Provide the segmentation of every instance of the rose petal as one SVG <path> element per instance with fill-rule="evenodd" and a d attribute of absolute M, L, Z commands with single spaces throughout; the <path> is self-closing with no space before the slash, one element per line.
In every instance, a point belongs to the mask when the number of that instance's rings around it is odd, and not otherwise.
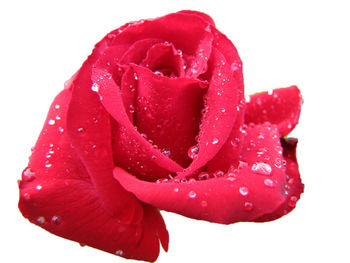
<path fill-rule="evenodd" d="M 116 188 L 114 194 L 120 198 L 123 203 L 123 209 L 119 211 L 117 215 L 112 215 L 110 211 L 106 209 L 106 205 L 91 181 L 89 172 L 85 168 L 76 151 L 71 146 L 66 126 L 67 112 L 72 93 L 71 88 L 67 88 L 57 96 L 51 107 L 43 129 L 35 146 L 29 163 L 29 167 L 24 171 L 22 181 L 19 182 L 20 192 L 19 208 L 24 216 L 34 223 L 50 232 L 62 237 L 103 250 L 112 253 L 119 251 L 117 254 L 127 258 L 141 259 L 152 261 L 157 258 L 159 251 L 159 238 L 163 244 L 163 248 L 167 249 L 168 236 L 164 223 L 157 209 L 141 204 L 131 195 L 122 188 Z M 115 207 L 121 207 L 117 202 Z"/>
<path fill-rule="evenodd" d="M 214 35 L 214 40 L 213 45 L 224 55 L 227 62 L 231 67 L 238 96 L 237 115 L 235 122 L 230 135 L 226 142 L 220 150 L 213 159 L 208 162 L 207 167 L 208 171 L 214 171 L 219 170 L 226 171 L 232 165 L 237 165 L 242 148 L 243 143 L 241 143 L 243 134 L 240 129 L 244 121 L 245 102 L 244 99 L 244 86 L 242 68 L 242 63 L 237 51 L 235 47 L 229 39 L 215 28 L 213 23 L 211 29 Z M 200 13 L 201 16 L 206 15 Z"/>
<path fill-rule="evenodd" d="M 190 10 L 181 10 L 183 11 L 179 11 L 178 13 L 191 15 L 195 15 L 200 17 L 207 22 L 212 25 L 215 26 L 215 24 L 212 18 L 208 15 L 204 13 L 196 11 Z"/>
<path fill-rule="evenodd" d="M 111 133 L 109 115 L 103 108 L 96 93 L 91 90 L 92 84 L 90 77 L 91 71 L 91 56 L 84 64 L 80 70 L 73 84 L 72 96 L 67 115 L 67 130 L 73 147 L 77 152 L 84 166 L 87 170 L 99 196 L 102 199 L 106 209 L 115 215 L 120 215 L 120 211 L 128 211 L 126 207 L 130 203 L 137 208 L 138 214 L 143 212 L 137 200 L 132 196 L 123 191 L 122 187 L 111 178 L 111 174 L 113 167 L 113 157 L 111 143 Z M 115 195 L 116 192 L 121 194 Z M 126 212 L 122 215 L 125 216 Z"/>
<path fill-rule="evenodd" d="M 132 45 L 136 42 L 143 39 L 160 39 L 164 42 L 167 41 L 186 54 L 195 56 L 198 52 L 198 47 L 203 50 L 205 45 L 209 45 L 205 42 L 212 38 L 212 34 L 205 30 L 209 24 L 199 17 L 192 15 L 178 13 L 175 13 L 151 20 L 143 20 L 136 22 L 127 24 L 121 28 L 113 31 L 104 38 L 100 43 L 101 46 L 105 46 L 114 47 L 118 58 L 122 58 L 122 54 L 125 54 L 130 47 Z M 203 54 L 207 54 L 206 50 Z M 200 60 L 204 58 L 197 58 Z"/>
<path fill-rule="evenodd" d="M 281 139 L 283 150 L 283 155 L 286 162 L 286 167 L 287 181 L 284 187 L 284 190 L 287 195 L 285 200 L 273 213 L 267 214 L 261 217 L 256 219 L 257 222 L 264 222 L 268 221 L 275 220 L 289 213 L 295 208 L 296 204 L 304 190 L 304 186 L 301 181 L 296 156 L 297 139 L 291 138 Z"/>
<path fill-rule="evenodd" d="M 207 76 L 210 80 L 205 103 L 205 112 L 202 118 L 199 135 L 198 144 L 198 155 L 184 173 L 179 174 L 178 177 L 180 179 L 190 175 L 205 165 L 218 153 L 231 134 L 238 115 L 241 114 L 238 107 L 239 103 L 240 89 L 241 85 L 238 80 L 234 78 L 233 71 L 226 61 L 222 54 L 218 50 L 214 48 L 209 64 L 209 70 L 210 74 Z"/>
<path fill-rule="evenodd" d="M 282 88 L 273 90 L 273 92 L 264 92 L 260 93 L 250 96 L 250 101 L 246 103 L 245 123 L 255 123 L 257 124 L 267 122 L 265 121 L 275 124 L 277 124 L 281 134 L 281 136 L 285 136 L 289 134 L 294 128 L 298 122 L 302 103 L 302 98 L 299 90 L 296 86 L 292 86 L 288 88 Z"/>
<path fill-rule="evenodd" d="M 184 77 L 184 63 L 182 57 L 182 55 L 175 50 L 174 46 L 168 43 L 160 43 L 154 45 L 149 49 L 147 53 L 147 57 L 139 65 L 150 69 L 156 73 L 173 77 Z"/>
<path fill-rule="evenodd" d="M 226 224 L 242 221 L 253 221 L 258 218 L 275 210 L 285 201 L 286 197 L 283 191 L 286 179 L 281 148 L 277 128 L 266 124 L 247 128 L 244 145 L 243 149 L 247 149 L 242 153 L 242 159 L 246 165 L 242 165 L 236 170 L 231 171 L 223 177 L 209 179 L 202 181 L 189 181 L 180 183 L 173 180 L 167 183 L 152 183 L 139 180 L 118 167 L 114 168 L 114 177 L 129 191 L 142 201 L 164 210 L 181 214 L 188 217 Z M 257 155 L 258 150 L 264 148 L 268 149 L 262 155 Z"/>
<path fill-rule="evenodd" d="M 106 110 L 109 112 L 114 119 L 120 126 L 121 134 L 119 138 L 125 142 L 130 142 L 129 146 L 124 144 L 125 147 L 121 147 L 122 151 L 127 150 L 128 152 L 127 159 L 131 158 L 133 163 L 137 163 L 138 160 L 134 158 L 140 158 L 140 164 L 148 165 L 152 164 L 159 168 L 163 169 L 163 174 L 154 173 L 152 174 L 147 173 L 143 179 L 148 180 L 152 180 L 163 177 L 165 172 L 175 172 L 183 170 L 183 168 L 156 149 L 137 131 L 130 121 L 126 113 L 122 100 L 119 87 L 115 83 L 113 79 L 109 77 L 110 74 L 104 70 L 95 68 L 93 69 L 92 78 L 94 82 L 99 88 L 97 93 L 99 94 L 101 102 Z M 151 157 L 155 155 L 155 159 Z"/>
<path fill-rule="evenodd" d="M 192 160 L 188 156 L 187 152 L 190 147 L 196 144 L 195 137 L 198 133 L 202 106 L 202 97 L 205 91 L 206 83 L 198 80 L 186 78 L 171 78 L 154 75 L 150 70 L 134 65 L 133 67 L 138 77 L 137 99 L 135 115 L 135 124 L 140 132 L 144 134 L 155 145 L 172 159 L 184 167 L 188 166 Z"/>
<path fill-rule="evenodd" d="M 136 64 L 140 64 L 147 54 L 147 52 L 150 48 L 156 44 L 162 43 L 164 42 L 160 39 L 151 38 L 147 39 L 142 39 L 137 41 L 130 46 L 128 50 L 124 53 L 120 59 L 120 64 L 128 64 L 132 63 Z M 117 54 L 111 54 L 107 57 L 118 57 Z M 114 50 L 114 46 L 113 48 L 112 46 L 111 51 Z"/>

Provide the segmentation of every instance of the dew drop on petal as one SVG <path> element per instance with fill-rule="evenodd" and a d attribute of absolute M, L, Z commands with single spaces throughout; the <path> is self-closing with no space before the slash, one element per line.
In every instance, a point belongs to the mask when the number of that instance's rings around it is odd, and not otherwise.
<path fill-rule="evenodd" d="M 240 194 L 244 196 L 247 196 L 249 192 L 249 191 L 247 187 L 240 187 L 239 190 Z"/>
<path fill-rule="evenodd" d="M 95 83 L 91 86 L 91 90 L 94 92 L 98 92 L 99 90 L 99 85 L 96 83 Z"/>
<path fill-rule="evenodd" d="M 264 182 L 265 185 L 269 187 L 274 187 L 275 185 L 274 181 L 273 181 L 270 179 L 265 179 Z"/>
<path fill-rule="evenodd" d="M 37 190 L 41 190 L 42 188 L 42 186 L 41 185 L 37 185 L 35 189 Z"/>
<path fill-rule="evenodd" d="M 115 254 L 119 256 L 122 256 L 124 254 L 123 250 L 120 249 L 116 251 Z"/>
<path fill-rule="evenodd" d="M 46 220 L 45 219 L 43 216 L 40 216 L 36 219 L 37 223 L 41 224 L 41 225 L 45 223 Z"/>
<path fill-rule="evenodd" d="M 174 192 L 179 192 L 179 188 L 175 187 L 174 190 Z"/>
<path fill-rule="evenodd" d="M 270 175 L 272 171 L 272 169 L 270 165 L 265 163 L 260 163 L 262 162 L 253 164 L 252 168 L 250 169 L 255 173 L 256 173 L 264 175 Z"/>
<path fill-rule="evenodd" d="M 51 223 L 57 225 L 61 224 L 62 221 L 60 217 L 58 216 L 53 216 L 51 219 Z"/>
<path fill-rule="evenodd" d="M 194 198 L 198 195 L 192 190 L 191 190 L 188 195 L 192 200 Z"/>
<path fill-rule="evenodd" d="M 29 168 L 27 168 L 23 171 L 22 176 L 23 181 L 29 182 L 33 181 L 36 178 L 35 173 Z"/>
<path fill-rule="evenodd" d="M 288 204 L 290 207 L 294 208 L 296 205 L 297 200 L 298 200 L 296 196 L 291 196 L 289 201 Z"/>
<path fill-rule="evenodd" d="M 209 174 L 206 172 L 201 172 L 200 174 L 199 172 L 198 179 L 201 180 L 205 180 L 209 178 Z"/>
<path fill-rule="evenodd" d="M 244 205 L 244 209 L 247 211 L 251 211 L 253 208 L 253 204 L 250 202 L 245 202 Z"/>
<path fill-rule="evenodd" d="M 29 193 L 25 193 L 21 196 L 26 200 L 30 200 L 30 194 Z"/>
<path fill-rule="evenodd" d="M 48 121 L 48 124 L 52 126 L 53 125 L 55 124 L 55 120 L 52 119 Z"/>
<path fill-rule="evenodd" d="M 224 176 L 225 173 L 223 172 L 224 171 L 218 170 L 214 172 L 213 175 L 215 178 Z"/>
<path fill-rule="evenodd" d="M 218 144 L 219 140 L 217 138 L 213 138 L 212 141 L 212 143 L 213 145 Z"/>
<path fill-rule="evenodd" d="M 199 150 L 198 146 L 193 146 L 191 147 L 190 147 L 188 151 L 188 155 L 191 159 L 195 159 L 197 157 Z"/>

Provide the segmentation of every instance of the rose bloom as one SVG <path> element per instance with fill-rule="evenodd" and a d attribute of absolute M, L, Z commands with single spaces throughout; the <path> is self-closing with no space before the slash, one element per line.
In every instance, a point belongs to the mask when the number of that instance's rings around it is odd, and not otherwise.
<path fill-rule="evenodd" d="M 159 253 L 159 242 L 167 252 L 169 236 L 159 209 L 177 213 L 191 218 L 226 224 L 242 221 L 264 222 L 276 219 L 290 212 L 295 206 L 303 190 L 296 158 L 296 139 L 286 138 L 298 122 L 301 105 L 301 97 L 298 88 L 294 86 L 256 94 L 245 100 L 241 61 L 235 48 L 228 38 L 217 30 L 211 18 L 203 13 L 191 11 L 183 11 L 158 18 L 129 23 L 110 33 L 98 43 L 92 53 L 54 101 L 28 164 L 19 182 L 20 194 L 19 208 L 23 215 L 33 223 L 59 236 L 127 258 L 155 261 Z"/>

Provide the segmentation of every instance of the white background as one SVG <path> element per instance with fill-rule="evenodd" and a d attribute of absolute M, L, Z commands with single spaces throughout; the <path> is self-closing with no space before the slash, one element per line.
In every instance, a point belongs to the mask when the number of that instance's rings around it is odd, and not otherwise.
<path fill-rule="evenodd" d="M 305 101 L 299 125 L 292 135 L 299 138 L 298 157 L 305 191 L 295 210 L 290 214 L 276 221 L 262 224 L 242 223 L 226 226 L 192 220 L 173 214 L 163 213 L 170 235 L 170 249 L 168 253 L 162 252 L 157 262 L 310 262 L 350 262 L 349 252 L 350 218 L 348 214 L 350 197 L 349 134 L 350 43 L 349 38 L 350 10 L 345 1 L 228 1 L 137 1 L 133 0 L 111 1 L 3 1 L 0 5 L 0 78 L 0 126 L 1 179 L 0 262 L 105 262 L 128 262 L 121 258 L 59 238 L 31 224 L 23 218 L 17 208 L 18 194 L 16 181 L 27 164 L 30 149 L 34 144 L 43 124 L 48 108 L 54 97 L 63 88 L 63 84 L 79 68 L 97 42 L 108 32 L 130 21 L 160 16 L 183 9 L 192 9 L 206 12 L 212 16 L 218 28 L 230 38 L 237 47 L 244 64 L 246 94 L 296 84 L 300 87 Z"/>

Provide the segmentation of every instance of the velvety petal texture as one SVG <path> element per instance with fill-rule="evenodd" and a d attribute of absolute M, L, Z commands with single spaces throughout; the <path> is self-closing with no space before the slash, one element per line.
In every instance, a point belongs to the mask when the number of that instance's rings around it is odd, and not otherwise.
<path fill-rule="evenodd" d="M 241 60 L 236 49 L 228 38 L 218 30 L 210 16 L 199 12 L 186 10 L 158 18 L 129 23 L 107 34 L 95 47 L 92 53 L 54 101 L 28 164 L 19 181 L 20 194 L 19 207 L 23 215 L 33 223 L 56 235 L 126 258 L 153 261 L 157 259 L 161 245 L 167 252 L 169 236 L 159 209 L 196 219 L 225 224 L 243 221 L 263 222 L 277 219 L 293 210 L 304 189 L 300 177 L 296 155 L 297 139 L 287 138 L 298 122 L 302 101 L 299 89 L 295 86 L 256 94 L 245 98 Z"/>

